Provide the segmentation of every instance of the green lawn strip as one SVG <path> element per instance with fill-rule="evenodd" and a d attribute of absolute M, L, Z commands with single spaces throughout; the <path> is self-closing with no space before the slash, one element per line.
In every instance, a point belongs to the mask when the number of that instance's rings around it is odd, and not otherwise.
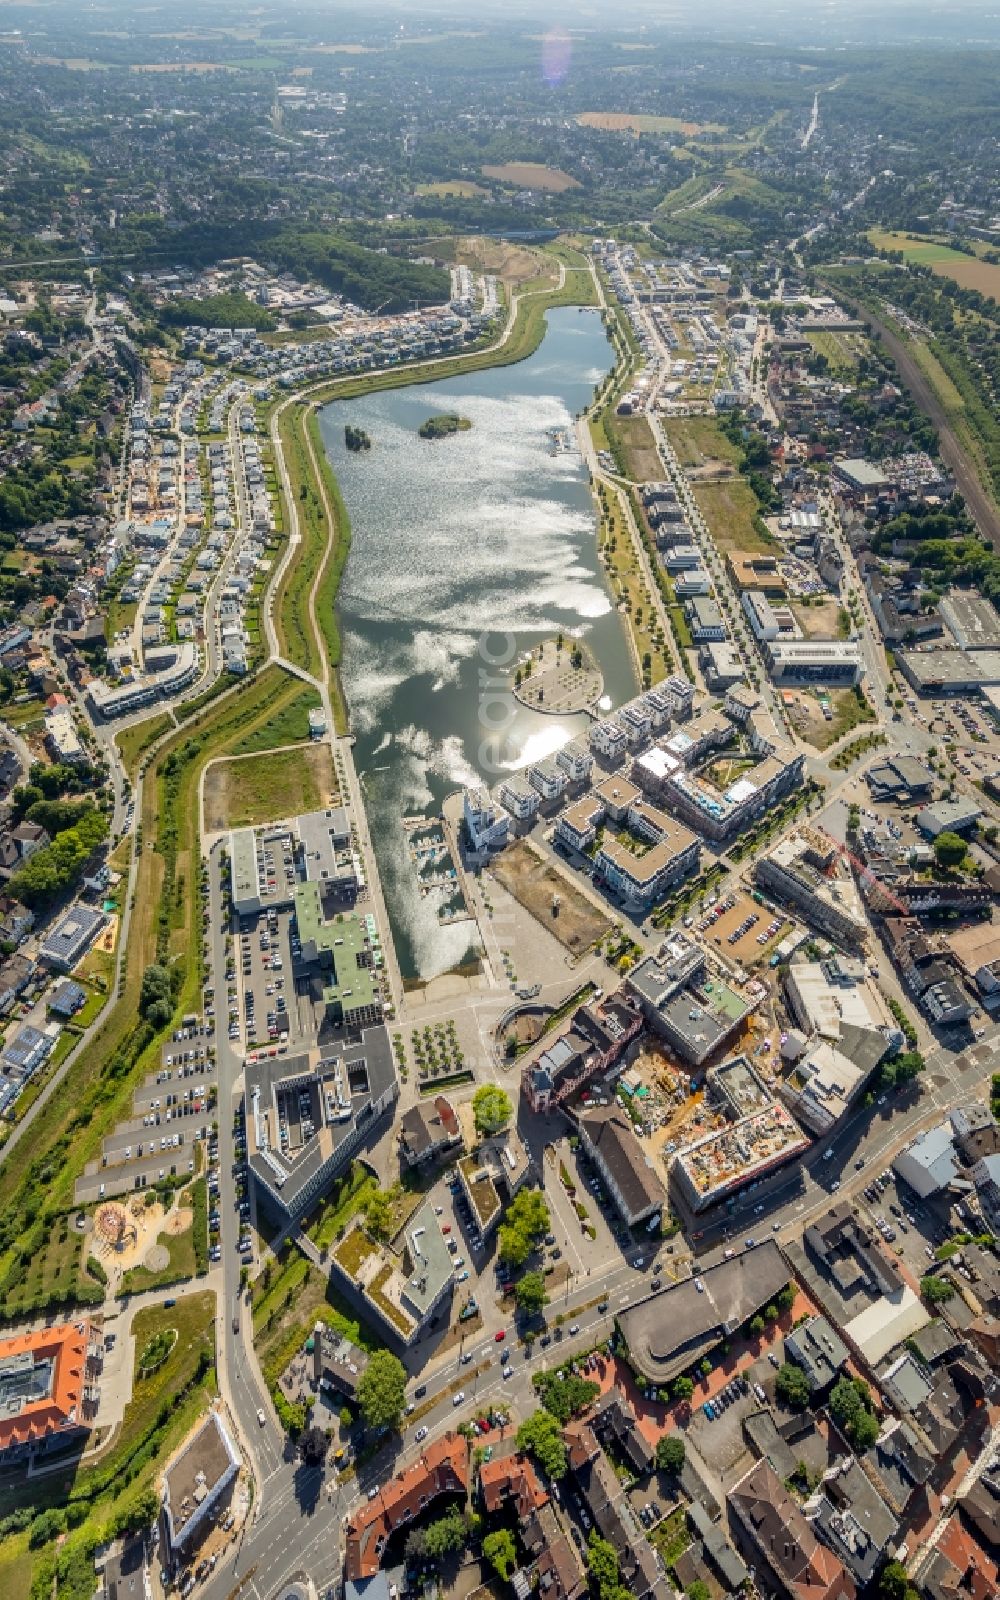
<path fill-rule="evenodd" d="M 188 721 L 225 692 L 235 687 L 238 681 L 223 673 L 207 688 L 195 697 L 177 704 L 173 710 L 179 723 Z"/>
<path fill-rule="evenodd" d="M 115 741 L 127 772 L 132 775 L 146 750 L 174 724 L 169 713 L 163 712 L 131 726 L 123 729 L 115 735 Z"/>
<path fill-rule="evenodd" d="M 306 1225 L 307 1236 L 322 1250 L 328 1248 L 345 1229 L 347 1224 L 362 1208 L 369 1195 L 378 1189 L 378 1183 L 372 1173 L 356 1162 L 319 1205 Z"/>

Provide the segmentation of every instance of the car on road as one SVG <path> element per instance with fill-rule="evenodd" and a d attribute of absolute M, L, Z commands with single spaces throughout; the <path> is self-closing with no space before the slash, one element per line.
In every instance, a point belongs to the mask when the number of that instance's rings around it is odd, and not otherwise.
<path fill-rule="evenodd" d="M 266 1425 L 266 1414 L 262 1407 L 257 1410 L 257 1418 L 258 1424 L 262 1427 Z"/>
<path fill-rule="evenodd" d="M 417 1429 L 415 1435 L 415 1441 L 419 1443 L 427 1437 L 429 1431 L 427 1425 L 423 1425 Z"/>
<path fill-rule="evenodd" d="M 465 1394 L 463 1390 L 460 1390 L 453 1396 L 452 1401 L 453 1407 L 456 1408 L 465 1402 Z"/>
<path fill-rule="evenodd" d="M 460 1357 L 460 1364 L 467 1365 L 472 1361 L 473 1357 L 471 1352 L 464 1352 Z"/>
<path fill-rule="evenodd" d="M 598 1303 L 597 1309 L 598 1313 L 603 1315 L 609 1310 L 609 1303 L 606 1299 Z"/>
<path fill-rule="evenodd" d="M 569 1332 L 571 1336 L 580 1333 L 580 1327 L 578 1323 L 574 1323 L 569 1327 Z"/>
<path fill-rule="evenodd" d="M 499 1329 L 495 1335 L 495 1342 L 503 1342 L 506 1336 L 506 1333 L 504 1329 Z"/>

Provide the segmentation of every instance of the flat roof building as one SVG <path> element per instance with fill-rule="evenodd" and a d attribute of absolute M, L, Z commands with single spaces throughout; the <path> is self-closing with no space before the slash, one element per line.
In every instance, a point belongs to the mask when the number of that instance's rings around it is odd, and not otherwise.
<path fill-rule="evenodd" d="M 390 1244 L 378 1243 L 358 1222 L 330 1252 L 330 1262 L 362 1298 L 366 1308 L 390 1339 L 407 1346 L 417 1338 L 445 1299 L 451 1294 L 455 1280 L 455 1266 L 433 1206 L 429 1201 L 410 1217 Z"/>
<path fill-rule="evenodd" d="M 799 1366 L 806 1376 L 812 1394 L 821 1394 L 832 1386 L 849 1359 L 849 1351 L 825 1316 L 815 1315 L 793 1329 L 784 1339 L 785 1357 Z"/>
<path fill-rule="evenodd" d="M 682 1060 L 695 1067 L 704 1063 L 731 1039 L 754 1009 L 753 1002 L 708 968 L 705 952 L 682 935 L 673 932 L 655 953 L 651 953 L 637 963 L 626 976 L 626 989 L 636 997 L 651 1028 L 666 1040 Z"/>
<path fill-rule="evenodd" d="M 769 1239 L 701 1271 L 697 1280 L 693 1277 L 672 1284 L 618 1312 L 616 1321 L 633 1366 L 648 1383 L 661 1387 L 711 1351 L 765 1304 L 772 1302 L 789 1281 L 789 1270 L 776 1243 Z"/>
<path fill-rule="evenodd" d="M 369 1137 L 376 1138 L 382 1130 L 380 1120 L 396 1102 L 399 1090 L 393 1052 L 385 1026 L 367 1027 L 332 1044 L 294 1055 L 272 1055 L 267 1051 L 247 1053 L 245 1072 L 245 1099 L 249 1166 L 254 1178 L 280 1213 L 299 1218 L 312 1207 Z"/>
<path fill-rule="evenodd" d="M 952 589 L 939 605 L 940 614 L 960 649 L 965 651 L 992 650 L 1000 649 L 1000 616 L 992 602 L 976 592 Z"/>
<path fill-rule="evenodd" d="M 985 688 L 1000 686 L 1000 650 L 984 649 L 969 652 L 936 648 L 901 650 L 895 651 L 895 659 L 902 673 L 917 694 L 932 696 L 954 695 L 974 693 Z"/>
<path fill-rule="evenodd" d="M 763 644 L 765 658 L 769 673 L 775 685 L 801 685 L 817 683 L 833 686 L 857 686 L 865 672 L 859 644 L 848 640 L 790 640 L 765 638 Z"/>
<path fill-rule="evenodd" d="M 954 1134 L 951 1122 L 947 1119 L 942 1123 L 919 1134 L 892 1162 L 893 1171 L 921 1198 L 926 1198 L 941 1192 L 960 1174 L 954 1151 Z"/>
<path fill-rule="evenodd" d="M 679 1149 L 671 1163 L 671 1179 L 688 1209 L 699 1213 L 766 1175 L 806 1148 L 809 1142 L 785 1107 L 779 1104 L 746 1056 L 739 1055 L 706 1073 L 706 1104 L 723 1111 L 727 1121 Z"/>
<path fill-rule="evenodd" d="M 240 1458 L 222 1418 L 213 1410 L 199 1430 L 165 1471 L 163 1483 L 164 1512 L 171 1551 L 175 1552 L 188 1546 L 195 1535 L 207 1529 L 214 1509 L 239 1474 Z"/>
<path fill-rule="evenodd" d="M 82 958 L 96 937 L 107 924 L 107 917 L 96 909 L 77 903 L 42 940 L 39 951 L 41 959 L 56 971 L 66 972 L 73 968 Z"/>
<path fill-rule="evenodd" d="M 851 947 L 862 945 L 868 937 L 869 922 L 853 881 L 849 877 L 837 875 L 835 866 L 836 846 L 828 836 L 813 828 L 803 827 L 781 839 L 767 853 L 759 855 L 754 866 L 754 877 L 761 887 L 772 892 L 777 899 L 794 905 L 808 923 Z"/>

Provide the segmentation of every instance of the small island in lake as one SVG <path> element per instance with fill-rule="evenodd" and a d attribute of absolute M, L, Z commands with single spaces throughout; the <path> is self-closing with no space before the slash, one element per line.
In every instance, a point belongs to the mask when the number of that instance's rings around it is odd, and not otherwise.
<path fill-rule="evenodd" d="M 471 429 L 472 425 L 471 421 L 455 413 L 445 413 L 434 415 L 426 420 L 420 427 L 418 431 L 420 437 L 424 439 L 435 439 L 459 432 Z"/>
<path fill-rule="evenodd" d="M 371 443 L 369 435 L 363 430 L 350 424 L 346 424 L 344 432 L 346 449 L 356 452 L 371 449 Z"/>

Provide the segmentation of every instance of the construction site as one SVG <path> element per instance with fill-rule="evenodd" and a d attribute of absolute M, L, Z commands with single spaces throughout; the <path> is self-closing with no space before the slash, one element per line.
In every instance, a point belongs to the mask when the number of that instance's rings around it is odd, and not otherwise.
<path fill-rule="evenodd" d="M 704 1100 L 693 1120 L 695 1137 L 679 1147 L 670 1164 L 670 1175 L 680 1196 L 692 1212 L 700 1212 L 753 1183 L 805 1150 L 811 1142 L 788 1111 L 775 1100 L 770 1084 L 744 1054 L 728 1060 L 707 1074 Z"/>

